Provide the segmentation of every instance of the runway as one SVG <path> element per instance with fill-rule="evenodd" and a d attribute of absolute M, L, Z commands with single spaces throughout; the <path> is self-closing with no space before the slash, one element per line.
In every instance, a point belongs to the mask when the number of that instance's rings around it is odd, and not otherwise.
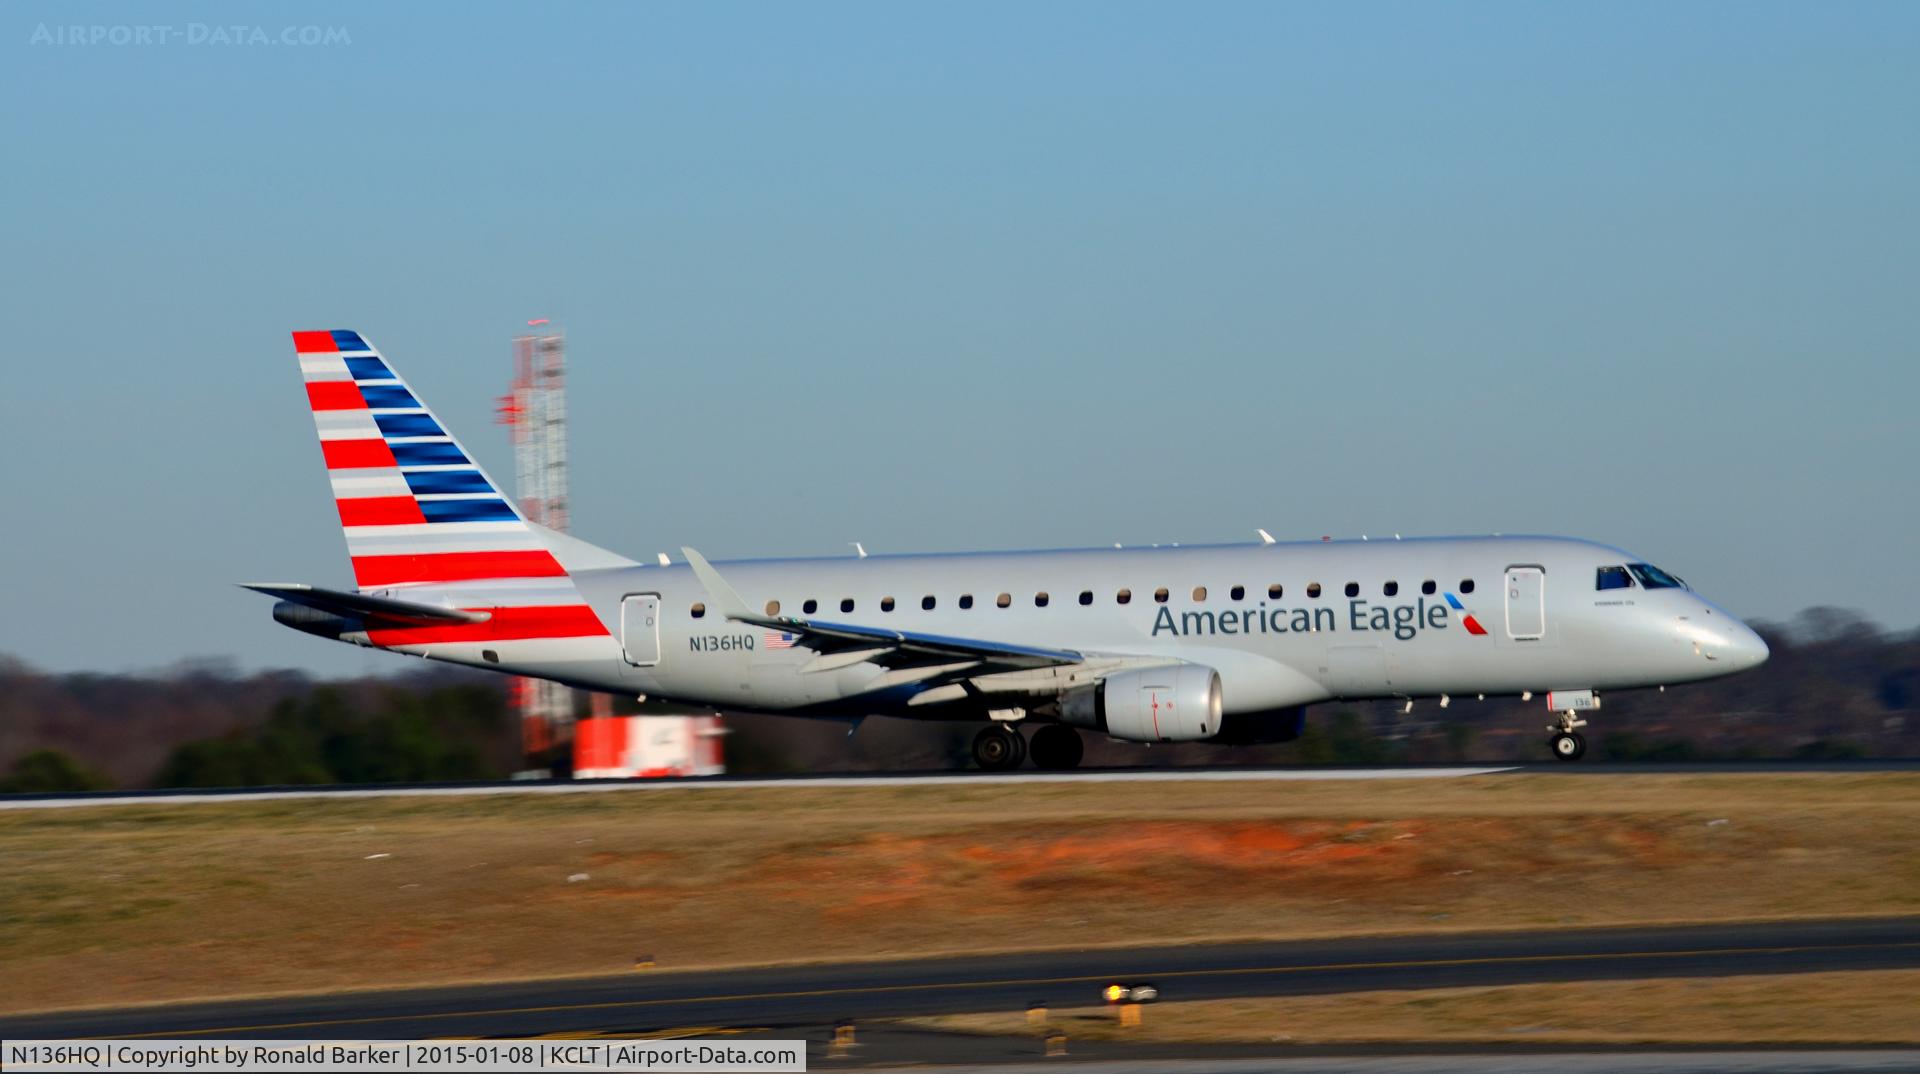
<path fill-rule="evenodd" d="M 1165 1001 L 1547 982 L 1920 967 L 1920 917 L 1355 938 L 1206 946 L 1030 952 L 925 960 L 678 972 L 638 971 L 624 975 L 51 1013 L 0 1018 L 0 1036 L 10 1039 L 133 1036 L 275 1037 L 380 1039 L 642 1032 L 685 1027 L 802 1027 L 909 1015 L 1022 1010 L 1038 1001 L 1053 1007 L 1097 1005 L 1100 987 L 1115 981 L 1154 983 Z"/>
<path fill-rule="evenodd" d="M 124 805 L 178 805 L 325 798 L 424 797 L 529 794 L 580 794 L 712 789 L 925 786 L 968 786 L 1027 783 L 1272 782 L 1344 780 L 1410 780 L 1522 774 L 1591 777 L 1634 774 L 1814 774 L 1920 773 L 1920 759 L 1852 762 L 1782 762 L 1578 764 L 1557 763 L 1484 766 L 1435 765 L 1382 768 L 1330 766 L 1240 766 L 1083 769 L 1075 771 L 855 773 L 808 775 L 733 775 L 622 780 L 543 780 L 387 785 L 332 785 L 264 788 L 197 789 L 0 795 L 0 809 L 40 809 Z"/>
<path fill-rule="evenodd" d="M 1414 1050 L 1397 1050 L 1390 1054 L 1319 1054 L 1230 1058 L 1192 1058 L 1175 1053 L 1151 1058 L 1106 1058 L 1072 1061 L 1074 1074 L 1910 1074 L 1920 1067 L 1920 1052 L 1907 1049 L 1848 1049 L 1712 1051 L 1521 1051 L 1495 1049 L 1456 1054 L 1431 1054 Z M 1015 1061 L 884 1065 L 866 1069 L 913 1071 L 917 1074 L 1053 1074 L 1059 1070 L 1061 1059 Z"/>

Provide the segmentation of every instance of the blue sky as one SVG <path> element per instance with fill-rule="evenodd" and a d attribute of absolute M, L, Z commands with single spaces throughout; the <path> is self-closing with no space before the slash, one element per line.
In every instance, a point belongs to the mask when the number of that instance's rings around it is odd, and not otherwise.
<path fill-rule="evenodd" d="M 575 532 L 636 556 L 691 543 L 716 556 L 999 548 L 1371 533 L 1557 532 L 1619 543 L 1681 574 L 1739 614 L 1780 619 L 1814 603 L 1855 607 L 1901 629 L 1920 624 L 1914 469 L 1920 323 L 1920 6 L 1905 4 L 1170 4 L 359 6 L 22 4 L 0 19 L 5 254 L 0 279 L 10 350 L 0 434 L 7 509 L 0 650 L 49 668 L 141 669 L 196 655 L 341 673 L 406 666 L 279 629 L 237 579 L 347 582 L 348 571 L 286 332 L 354 327 L 381 347 L 496 475 L 513 471 L 491 409 L 508 376 L 509 339 L 527 317 L 554 316 L 571 336 Z M 174 29 L 166 44 L 48 44 L 39 28 L 158 25 Z M 332 45 L 217 43 L 211 26 L 343 29 Z"/>

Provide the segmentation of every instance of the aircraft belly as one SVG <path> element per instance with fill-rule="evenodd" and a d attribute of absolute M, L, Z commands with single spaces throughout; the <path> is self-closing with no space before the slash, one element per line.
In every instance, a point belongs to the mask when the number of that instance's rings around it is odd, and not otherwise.
<path fill-rule="evenodd" d="M 1394 689 L 1385 651 L 1381 645 L 1335 645 L 1328 649 L 1325 661 L 1319 668 L 1324 685 L 1334 696 L 1348 699 L 1372 697 L 1392 693 Z"/>
<path fill-rule="evenodd" d="M 799 669 L 816 655 L 810 650 L 794 648 L 757 651 L 752 660 L 752 679 L 754 694 L 759 704 L 768 708 L 797 708 L 833 701 L 859 693 L 861 684 L 879 674 L 879 670 L 870 665 L 812 674 L 804 674 Z"/>

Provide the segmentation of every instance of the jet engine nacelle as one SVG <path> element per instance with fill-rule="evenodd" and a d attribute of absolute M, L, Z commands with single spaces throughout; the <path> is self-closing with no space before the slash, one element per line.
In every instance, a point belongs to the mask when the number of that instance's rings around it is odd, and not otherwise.
<path fill-rule="evenodd" d="M 1061 700 L 1061 722 L 1089 728 L 1121 739 L 1146 742 L 1203 740 L 1215 736 L 1222 727 L 1221 677 L 1213 668 L 1194 664 L 1173 664 L 1124 670 L 1106 677 L 1100 683 L 1064 694 Z"/>

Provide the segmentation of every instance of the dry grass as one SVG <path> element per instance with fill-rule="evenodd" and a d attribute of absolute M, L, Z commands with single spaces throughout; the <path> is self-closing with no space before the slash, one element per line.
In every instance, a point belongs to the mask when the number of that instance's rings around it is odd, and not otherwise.
<path fill-rule="evenodd" d="M 919 955 L 1042 946 L 1118 945 L 1391 931 L 1920 912 L 1920 775 L 1499 776 L 1457 780 L 736 789 L 609 794 L 156 805 L 0 813 L 0 1010 L 626 970 L 644 952 L 665 968 Z"/>
<path fill-rule="evenodd" d="M 1145 1006 L 1140 1027 L 1121 1028 L 1114 1008 L 1095 1007 L 1051 1012 L 1046 1028 L 1030 1026 L 1021 1012 L 943 1016 L 902 1020 L 902 1024 L 995 1036 L 1062 1034 L 1073 1040 L 1128 1040 L 1146 1042 L 1357 1044 L 1385 1042 L 1464 1043 L 1693 1044 L 1920 1044 L 1920 971 L 1898 970 L 1690 979 L 1617 981 L 1354 993 L 1342 995 L 1170 1003 Z"/>

